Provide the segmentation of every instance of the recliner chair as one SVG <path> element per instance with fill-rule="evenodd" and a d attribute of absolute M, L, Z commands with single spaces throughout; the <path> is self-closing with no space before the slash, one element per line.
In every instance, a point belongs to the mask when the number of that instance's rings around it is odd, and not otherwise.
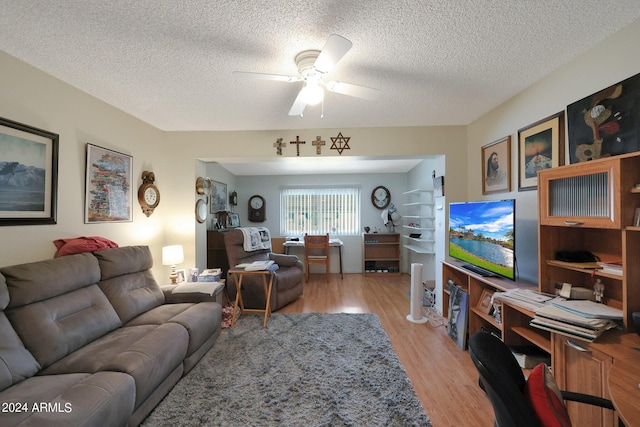
<path fill-rule="evenodd" d="M 536 411 L 526 397 L 527 381 L 520 366 L 511 351 L 504 342 L 497 337 L 487 332 L 477 332 L 469 338 L 469 354 L 479 374 L 479 385 L 484 391 L 493 406 L 495 418 L 495 427 L 534 427 L 545 426 L 540 418 L 540 410 Z M 585 394 L 565 391 L 560 391 L 561 399 L 574 401 L 598 406 L 609 409 L 614 409 L 612 402 L 609 400 Z M 559 401 L 562 408 L 555 409 L 564 409 L 564 402 Z M 567 414 L 565 419 L 570 422 Z"/>
<path fill-rule="evenodd" d="M 226 233 L 224 240 L 230 268 L 241 263 L 250 263 L 256 261 L 272 260 L 280 267 L 275 272 L 270 304 L 271 310 L 276 311 L 303 295 L 304 275 L 304 269 L 303 264 L 297 256 L 274 253 L 270 250 L 264 249 L 248 252 L 244 248 L 244 235 L 240 229 L 236 228 Z M 242 281 L 242 298 L 246 308 L 264 309 L 266 302 L 262 279 L 260 276 L 245 276 Z M 236 294 L 235 276 L 227 277 L 225 291 L 229 301 L 234 301 Z"/>

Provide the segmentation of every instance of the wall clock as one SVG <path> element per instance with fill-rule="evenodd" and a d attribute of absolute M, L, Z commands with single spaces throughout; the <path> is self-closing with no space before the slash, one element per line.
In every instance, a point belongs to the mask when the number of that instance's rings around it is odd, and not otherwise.
<path fill-rule="evenodd" d="M 266 219 L 266 204 L 265 200 L 262 196 L 254 195 L 249 198 L 248 207 L 248 220 L 254 222 L 264 222 Z"/>
<path fill-rule="evenodd" d="M 391 197 L 389 190 L 383 186 L 377 186 L 372 192 L 371 197 L 372 203 L 376 208 L 380 209 L 384 209 L 389 205 Z"/>
<path fill-rule="evenodd" d="M 206 221 L 207 217 L 207 208 L 205 200 L 201 199 L 198 199 L 196 203 L 195 209 L 195 213 L 197 222 L 202 224 Z"/>
<path fill-rule="evenodd" d="M 155 173 L 148 171 L 143 171 L 142 176 L 143 181 L 138 190 L 138 200 L 143 213 L 148 217 L 153 213 L 155 208 L 159 205 L 160 199 L 160 194 L 158 188 L 154 183 L 155 179 Z"/>

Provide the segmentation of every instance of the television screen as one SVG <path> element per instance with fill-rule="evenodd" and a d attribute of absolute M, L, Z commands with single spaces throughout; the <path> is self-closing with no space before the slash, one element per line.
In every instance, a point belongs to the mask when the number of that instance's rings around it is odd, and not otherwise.
<path fill-rule="evenodd" d="M 466 263 L 464 267 L 486 276 L 501 276 L 514 280 L 515 276 L 515 199 L 508 200 L 498 200 L 471 202 L 449 203 L 449 255 Z"/>

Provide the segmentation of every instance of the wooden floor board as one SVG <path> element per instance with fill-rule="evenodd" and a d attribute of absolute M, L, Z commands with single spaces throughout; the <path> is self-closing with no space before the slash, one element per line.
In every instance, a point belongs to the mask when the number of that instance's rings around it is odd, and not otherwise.
<path fill-rule="evenodd" d="M 413 384 L 419 398 L 434 427 L 467 426 L 489 427 L 493 425 L 493 412 L 490 404 L 478 386 L 476 371 L 466 351 L 461 351 L 447 335 L 445 326 L 434 326 L 430 323 L 420 324 L 409 322 L 406 318 L 410 311 L 410 279 L 409 275 L 380 277 L 366 277 L 361 274 L 345 274 L 342 280 L 339 274 L 332 274 L 331 279 L 327 284 L 324 274 L 312 274 L 309 282 L 304 285 L 304 296 L 283 308 L 278 312 L 287 313 L 322 312 L 327 313 L 345 312 L 350 313 L 373 313 L 377 314 L 400 360 Z"/>

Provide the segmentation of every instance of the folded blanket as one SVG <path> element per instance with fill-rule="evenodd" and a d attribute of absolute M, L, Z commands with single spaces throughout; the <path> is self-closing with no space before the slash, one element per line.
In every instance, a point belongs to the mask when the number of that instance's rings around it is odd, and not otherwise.
<path fill-rule="evenodd" d="M 66 255 L 77 254 L 87 252 L 91 252 L 99 250 L 118 247 L 117 243 L 103 237 L 97 236 L 86 237 L 82 237 L 62 239 L 58 239 L 53 242 L 57 249 L 56 257 L 61 257 Z"/>
<path fill-rule="evenodd" d="M 242 227 L 239 228 L 242 232 L 244 236 L 244 240 L 243 247 L 246 252 L 251 252 L 253 251 L 266 249 L 271 250 L 271 239 L 269 230 L 265 227 Z"/>

